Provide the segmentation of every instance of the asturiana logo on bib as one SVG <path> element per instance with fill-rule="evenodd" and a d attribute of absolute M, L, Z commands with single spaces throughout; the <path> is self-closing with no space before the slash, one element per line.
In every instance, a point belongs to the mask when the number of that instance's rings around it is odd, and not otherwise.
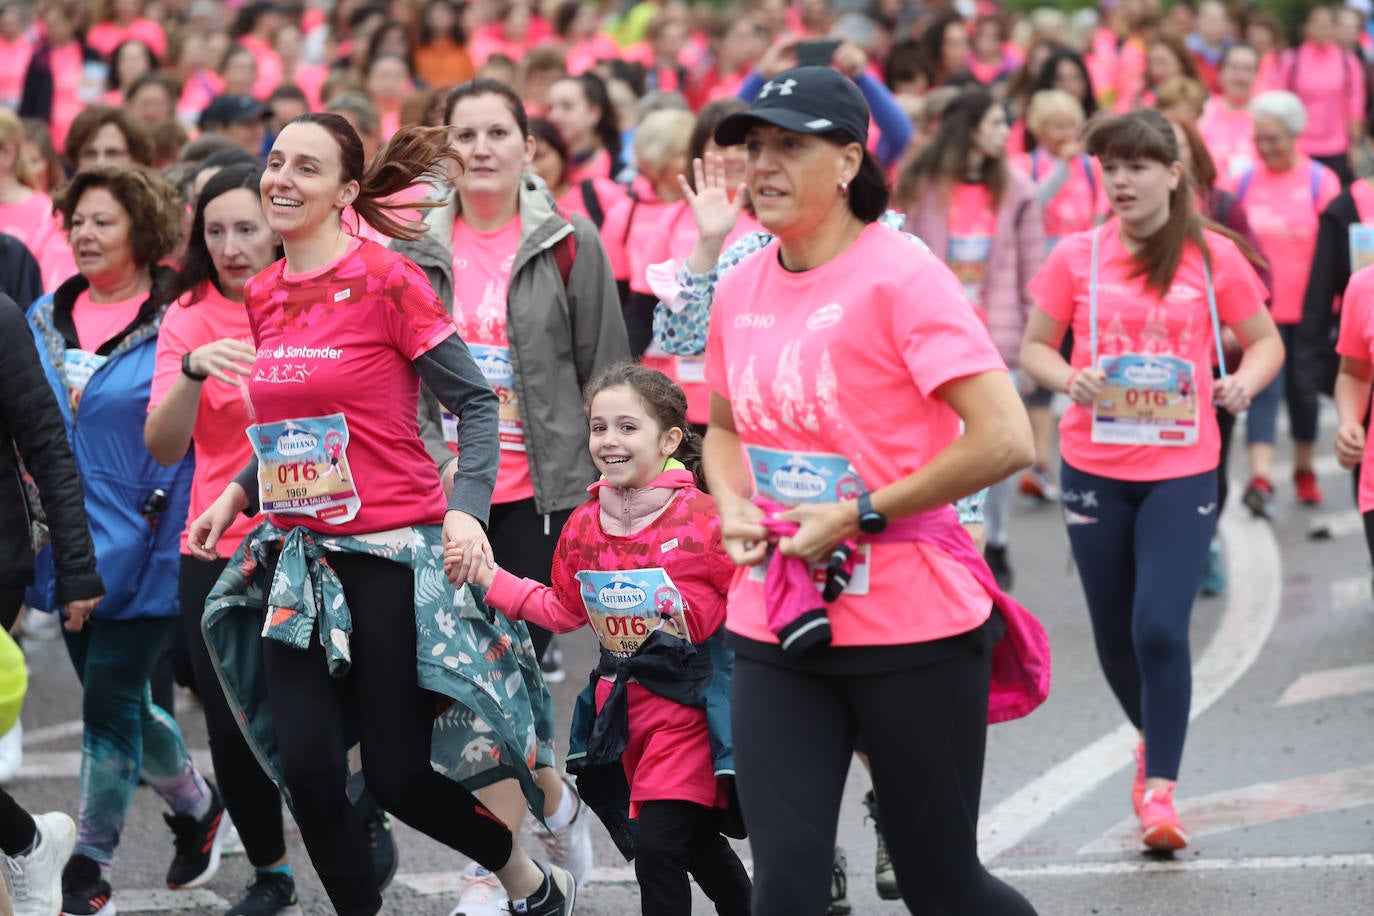
<path fill-rule="evenodd" d="M 802 459 L 794 459 L 772 473 L 771 479 L 772 486 L 784 499 L 806 500 L 813 499 L 827 491 L 827 484 L 823 476 Z"/>
<path fill-rule="evenodd" d="M 629 610 L 641 605 L 647 600 L 647 594 L 645 590 L 626 580 L 618 579 L 598 590 L 598 600 L 601 605 L 609 610 Z"/>
<path fill-rule="evenodd" d="M 1156 362 L 1127 366 L 1122 373 L 1125 379 L 1134 385 L 1142 387 L 1158 387 L 1167 383 L 1173 379 L 1173 373 L 1168 367 Z"/>
<path fill-rule="evenodd" d="M 319 444 L 318 438 L 313 434 L 300 430 L 287 430 L 276 439 L 276 450 L 279 455 L 287 457 L 299 456 L 315 450 Z"/>

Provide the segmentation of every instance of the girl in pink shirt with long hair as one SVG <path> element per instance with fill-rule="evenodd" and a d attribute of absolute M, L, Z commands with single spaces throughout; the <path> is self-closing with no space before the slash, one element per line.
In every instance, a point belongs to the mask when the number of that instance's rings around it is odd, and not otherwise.
<path fill-rule="evenodd" d="M 1217 518 L 1217 468 L 1220 438 L 1210 404 L 1214 401 L 1238 414 L 1278 371 L 1284 349 L 1263 302 L 1265 290 L 1234 237 L 1216 230 L 1199 216 L 1173 128 L 1155 111 L 1100 118 L 1087 133 L 1087 151 L 1101 161 L 1113 220 L 1062 241 L 1030 284 L 1035 301 L 1022 348 L 1022 365 L 1042 386 L 1067 393 L 1073 402 L 1061 423 L 1063 510 L 1073 555 L 1084 588 L 1101 666 L 1120 705 L 1141 736 L 1132 796 L 1147 849 L 1180 849 L 1189 842 L 1173 803 L 1191 701 L 1189 622 Z M 1230 327 L 1246 351 L 1237 369 L 1213 385 L 1211 360 L 1218 351 L 1221 324 Z M 1070 326 L 1075 334 L 1072 358 L 1066 361 L 1059 349 Z"/>

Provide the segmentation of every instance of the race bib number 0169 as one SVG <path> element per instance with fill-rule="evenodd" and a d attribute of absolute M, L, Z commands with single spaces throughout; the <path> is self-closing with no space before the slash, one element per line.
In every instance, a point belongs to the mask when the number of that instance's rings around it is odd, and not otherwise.
<path fill-rule="evenodd" d="M 690 640 L 682 596 L 665 570 L 658 568 L 612 571 L 582 571 L 577 574 L 583 602 L 591 625 L 603 648 L 619 657 L 633 656 L 653 632 L 662 629 L 683 639 Z"/>
<path fill-rule="evenodd" d="M 250 426 L 247 431 L 259 463 L 258 476 L 260 508 L 266 513 L 309 516 L 332 524 L 342 524 L 355 518 L 361 506 L 347 456 L 348 426 L 342 413 L 327 416 L 296 419 Z"/>

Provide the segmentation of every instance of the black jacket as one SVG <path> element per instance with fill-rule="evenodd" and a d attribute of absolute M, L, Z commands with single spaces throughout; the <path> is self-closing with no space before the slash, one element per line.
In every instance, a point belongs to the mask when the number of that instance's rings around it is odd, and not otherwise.
<path fill-rule="evenodd" d="M 25 311 L 44 294 L 40 267 L 34 257 L 18 238 L 0 232 L 0 294 L 7 295 Z"/>
<path fill-rule="evenodd" d="M 1351 191 L 1347 186 L 1326 208 L 1320 216 L 1313 262 L 1303 302 L 1303 310 L 1292 353 L 1288 354 L 1288 364 L 1294 375 L 1297 390 L 1308 397 L 1320 392 L 1332 393 L 1340 362 L 1335 350 L 1340 318 L 1333 308 L 1336 297 L 1343 295 L 1351 274 L 1348 227 L 1361 221 Z"/>
<path fill-rule="evenodd" d="M 68 442 L 62 415 L 42 368 L 32 333 L 23 313 L 9 296 L 0 293 L 0 587 L 22 587 L 32 583 L 34 558 L 31 537 L 31 520 L 18 464 L 20 457 L 38 485 L 52 538 L 57 581 L 54 601 L 59 604 L 103 595 L 104 587 L 99 577 L 85 510 L 82 486 Z"/>

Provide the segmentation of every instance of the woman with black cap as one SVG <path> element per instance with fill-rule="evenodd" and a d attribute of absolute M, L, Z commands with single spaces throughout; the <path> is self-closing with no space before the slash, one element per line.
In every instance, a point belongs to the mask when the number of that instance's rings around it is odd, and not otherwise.
<path fill-rule="evenodd" d="M 869 112 L 855 85 L 831 69 L 804 67 L 780 73 L 763 86 L 750 110 L 726 118 L 714 134 L 717 144 L 746 143 L 746 181 L 759 220 L 777 239 L 722 280 L 716 294 L 706 352 L 712 411 L 705 446 L 706 473 L 721 515 L 724 546 L 738 565 L 754 568 L 732 586 L 727 624 L 737 661 L 733 699 L 738 784 L 755 862 L 754 914 L 823 914 L 839 805 L 855 738 L 863 734 L 902 897 L 913 910 L 1024 915 L 1035 911 L 1016 891 L 989 875 L 976 858 L 976 822 L 987 723 L 1026 715 L 1048 690 L 1048 646 L 1038 622 L 999 590 L 949 504 L 1029 465 L 1032 453 L 1029 425 L 1003 363 L 948 268 L 928 250 L 876 222 L 889 197 L 881 170 L 865 150 Z M 993 652 L 999 674 L 990 689 Z"/>

